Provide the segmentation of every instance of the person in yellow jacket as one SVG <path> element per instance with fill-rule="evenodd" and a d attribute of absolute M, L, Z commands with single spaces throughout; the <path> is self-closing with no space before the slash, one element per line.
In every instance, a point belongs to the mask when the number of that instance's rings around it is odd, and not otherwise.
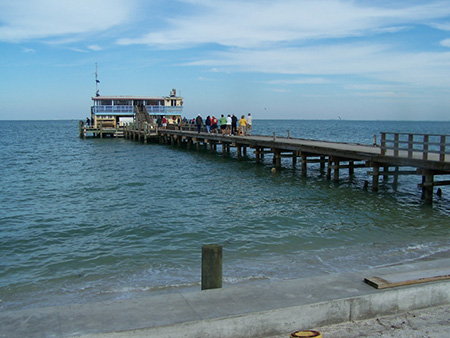
<path fill-rule="evenodd" d="M 245 115 L 242 115 L 240 120 L 239 121 L 239 133 L 240 135 L 244 135 L 245 137 L 246 133 L 246 129 L 247 121 L 244 116 Z"/>

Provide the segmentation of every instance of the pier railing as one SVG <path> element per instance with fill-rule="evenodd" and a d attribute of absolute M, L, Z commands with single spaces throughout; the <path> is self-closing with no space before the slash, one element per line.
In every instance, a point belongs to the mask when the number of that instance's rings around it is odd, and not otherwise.
<path fill-rule="evenodd" d="M 98 105 L 92 107 L 92 112 L 96 114 L 106 114 L 104 113 L 117 114 L 126 113 L 133 114 L 136 106 L 130 105 Z M 146 105 L 145 107 L 147 111 L 150 115 L 162 115 L 181 114 L 183 110 L 183 106 L 172 106 L 150 105 Z"/>
<path fill-rule="evenodd" d="M 150 115 L 166 115 L 177 114 L 181 114 L 183 110 L 183 106 L 164 106 L 150 105 L 146 105 L 145 107 Z"/>
<path fill-rule="evenodd" d="M 391 154 L 395 156 L 407 156 L 408 158 L 412 158 L 418 155 L 424 160 L 438 159 L 441 163 L 446 160 L 446 155 L 450 154 L 450 135 L 424 134 L 397 133 L 381 132 L 381 154 L 384 155 Z"/>
<path fill-rule="evenodd" d="M 116 106 L 110 105 L 100 105 L 96 106 L 92 106 L 92 112 L 95 113 L 112 113 L 110 114 L 119 113 L 128 113 L 133 114 L 134 112 L 134 106 L 130 105 L 114 105 Z"/>

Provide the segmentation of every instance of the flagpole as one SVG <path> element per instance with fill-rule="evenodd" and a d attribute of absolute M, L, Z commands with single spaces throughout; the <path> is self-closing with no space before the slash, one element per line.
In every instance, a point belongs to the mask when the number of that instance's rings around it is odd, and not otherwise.
<path fill-rule="evenodd" d="M 98 82 L 99 84 L 98 78 L 97 69 L 98 71 L 97 64 L 96 62 L 95 64 L 95 75 L 96 91 L 96 96 L 98 96 Z"/>

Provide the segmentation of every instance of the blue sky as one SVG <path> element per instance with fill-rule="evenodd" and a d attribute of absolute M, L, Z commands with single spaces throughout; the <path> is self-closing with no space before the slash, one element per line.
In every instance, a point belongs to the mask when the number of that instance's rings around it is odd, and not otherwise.
<path fill-rule="evenodd" d="M 294 0 L 230 0 L 163 0 L 0 0 L 0 119 L 82 119 L 89 115 L 91 98 L 95 93 L 95 66 L 97 62 L 100 95 L 165 96 L 175 87 L 184 100 L 184 113 L 188 116 L 227 113 L 253 113 L 254 118 L 299 119 L 406 120 L 450 120 L 450 1 Z"/>

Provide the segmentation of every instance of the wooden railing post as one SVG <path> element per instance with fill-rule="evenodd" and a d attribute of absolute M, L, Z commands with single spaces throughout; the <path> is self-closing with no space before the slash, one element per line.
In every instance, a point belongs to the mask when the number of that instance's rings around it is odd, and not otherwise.
<path fill-rule="evenodd" d="M 399 134 L 397 133 L 395 134 L 394 135 L 394 156 L 398 156 L 399 152 Z"/>
<path fill-rule="evenodd" d="M 413 157 L 414 143 L 414 134 L 409 134 L 408 137 L 408 158 L 412 158 Z"/>
<path fill-rule="evenodd" d="M 381 149 L 381 155 L 385 155 L 386 153 L 386 133 L 382 132 L 381 133 L 380 147 Z"/>
<path fill-rule="evenodd" d="M 423 157 L 422 155 L 423 160 L 427 160 L 428 158 L 428 153 L 429 139 L 429 135 L 423 135 Z"/>

